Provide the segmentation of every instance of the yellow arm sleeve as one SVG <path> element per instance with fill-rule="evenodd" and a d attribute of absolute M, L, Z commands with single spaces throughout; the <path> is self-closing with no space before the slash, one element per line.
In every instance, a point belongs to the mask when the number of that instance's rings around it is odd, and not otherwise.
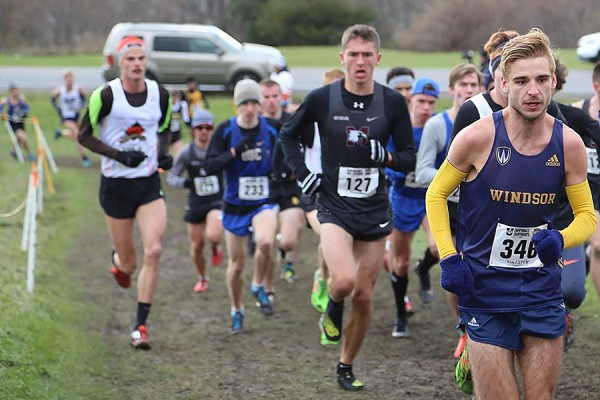
<path fill-rule="evenodd" d="M 439 252 L 440 260 L 457 252 L 455 248 L 451 233 L 447 203 L 448 196 L 457 188 L 467 175 L 467 173 L 461 171 L 456 168 L 446 159 L 439 169 L 435 177 L 429 186 L 426 197 L 426 210 L 431 230 Z"/>
<path fill-rule="evenodd" d="M 574 220 L 564 229 L 560 231 L 564 240 L 564 247 L 568 248 L 576 246 L 582 243 L 590 237 L 595 231 L 597 222 L 593 206 L 593 202 L 590 188 L 587 180 L 578 184 L 565 187 L 569 202 L 574 212 Z"/>

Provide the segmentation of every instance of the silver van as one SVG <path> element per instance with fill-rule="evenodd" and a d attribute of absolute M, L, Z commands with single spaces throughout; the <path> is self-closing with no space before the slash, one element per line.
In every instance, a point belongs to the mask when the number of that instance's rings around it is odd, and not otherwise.
<path fill-rule="evenodd" d="M 272 67 L 271 60 L 282 53 L 274 47 L 249 43 L 241 43 L 219 28 L 211 25 L 156 23 L 118 23 L 112 29 L 106 41 L 103 53 L 105 60 L 103 71 L 103 78 L 108 81 L 120 76 L 117 58 L 117 46 L 122 38 L 128 36 L 136 36 L 144 40 L 147 53 L 147 77 L 163 84 L 183 84 L 188 76 L 193 76 L 202 85 L 222 85 L 230 91 L 240 79 L 250 78 L 257 81 L 270 75 Z"/>

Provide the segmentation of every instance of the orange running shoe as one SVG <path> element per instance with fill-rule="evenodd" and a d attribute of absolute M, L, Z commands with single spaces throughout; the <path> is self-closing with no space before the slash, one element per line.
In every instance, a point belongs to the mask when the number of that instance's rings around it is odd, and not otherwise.
<path fill-rule="evenodd" d="M 116 253 L 113 249 L 111 256 L 111 271 L 118 285 L 123 288 L 129 288 L 131 285 L 131 273 L 127 274 L 127 273 L 121 271 L 116 265 L 114 260 L 114 256 Z"/>
<path fill-rule="evenodd" d="M 140 325 L 131 333 L 130 340 L 130 346 L 135 349 L 150 350 L 151 346 L 147 336 L 147 330 L 145 325 Z"/>
<path fill-rule="evenodd" d="M 193 289 L 193 291 L 197 293 L 202 292 L 206 292 L 208 288 L 208 279 L 202 278 L 200 278 L 196 283 Z"/>
<path fill-rule="evenodd" d="M 222 262 L 224 257 L 222 249 L 223 248 L 219 245 L 213 245 L 212 248 L 212 265 L 215 266 L 219 266 Z"/>
<path fill-rule="evenodd" d="M 466 346 L 467 340 L 467 336 L 466 332 L 462 331 L 459 337 L 457 345 L 453 353 L 454 358 L 459 358 L 461 355 Z"/>

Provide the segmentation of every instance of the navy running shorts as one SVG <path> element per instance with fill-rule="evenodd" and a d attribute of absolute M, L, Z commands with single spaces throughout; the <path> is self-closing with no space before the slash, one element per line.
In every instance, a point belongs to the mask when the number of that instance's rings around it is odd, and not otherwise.
<path fill-rule="evenodd" d="M 114 218 L 125 219 L 129 219 L 134 218 L 138 208 L 155 200 L 164 197 L 159 176 L 156 171 L 154 174 L 148 177 L 134 178 L 109 178 L 101 176 L 99 195 L 100 203 L 106 215 Z"/>
<path fill-rule="evenodd" d="M 523 348 L 522 335 L 526 335 L 549 339 L 561 337 L 566 332 L 566 308 L 562 305 L 553 305 L 536 309 L 513 312 L 489 313 L 485 312 L 460 310 L 460 317 L 459 324 L 465 327 L 469 337 L 476 342 L 489 344 L 512 350 L 518 350 Z"/>

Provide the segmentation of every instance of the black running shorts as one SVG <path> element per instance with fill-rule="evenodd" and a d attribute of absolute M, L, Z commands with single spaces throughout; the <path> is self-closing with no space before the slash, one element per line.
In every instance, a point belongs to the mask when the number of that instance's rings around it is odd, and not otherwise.
<path fill-rule="evenodd" d="M 355 213 L 350 213 L 332 212 L 321 205 L 318 205 L 318 212 L 317 216 L 320 223 L 332 223 L 339 226 L 351 235 L 355 240 L 366 241 L 374 241 L 387 236 L 393 231 L 393 216 L 391 208 L 389 205 L 384 208 L 371 212 Z"/>
<path fill-rule="evenodd" d="M 148 177 L 134 178 L 108 178 L 101 175 L 99 194 L 100 204 L 106 215 L 114 218 L 127 219 L 134 218 L 138 208 L 155 200 L 164 197 L 159 176 L 156 171 L 154 174 Z"/>
<path fill-rule="evenodd" d="M 222 208 L 222 201 L 217 203 L 209 204 L 204 206 L 191 208 L 188 204 L 185 209 L 185 213 L 183 218 L 185 222 L 193 224 L 197 224 L 204 223 L 206 219 L 209 212 L 214 209 L 219 210 Z"/>

